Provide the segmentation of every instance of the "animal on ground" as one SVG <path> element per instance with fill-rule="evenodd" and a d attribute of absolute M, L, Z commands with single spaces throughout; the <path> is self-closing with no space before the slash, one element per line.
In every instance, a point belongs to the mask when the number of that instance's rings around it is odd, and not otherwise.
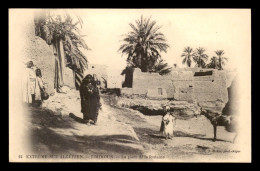
<path fill-rule="evenodd" d="M 163 135 L 164 135 L 166 139 L 172 139 L 173 135 L 173 131 L 174 127 L 176 124 L 176 118 L 169 113 L 167 113 L 167 114 L 163 116 L 162 121 L 164 126 L 163 127 Z"/>
<path fill-rule="evenodd" d="M 214 136 L 213 141 L 216 141 L 217 137 L 217 126 L 225 126 L 225 129 L 229 132 L 236 132 L 236 128 L 237 124 L 236 118 L 234 116 L 230 116 L 224 115 L 220 112 L 213 111 L 208 109 L 202 109 L 201 111 L 201 115 L 204 115 L 211 123 L 213 127 L 214 132 Z M 234 143 L 235 140 L 237 136 L 237 132 L 232 142 Z"/>

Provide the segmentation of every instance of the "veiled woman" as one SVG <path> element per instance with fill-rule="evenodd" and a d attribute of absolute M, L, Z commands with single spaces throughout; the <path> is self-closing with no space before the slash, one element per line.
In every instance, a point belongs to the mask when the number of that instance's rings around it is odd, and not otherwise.
<path fill-rule="evenodd" d="M 93 124 L 97 125 L 96 124 L 97 122 L 97 118 L 99 113 L 99 109 L 101 105 L 100 102 L 99 90 L 98 87 L 97 87 L 93 77 L 89 74 L 83 79 L 80 88 L 81 106 L 81 111 L 83 114 L 83 119 L 88 125 Z"/>

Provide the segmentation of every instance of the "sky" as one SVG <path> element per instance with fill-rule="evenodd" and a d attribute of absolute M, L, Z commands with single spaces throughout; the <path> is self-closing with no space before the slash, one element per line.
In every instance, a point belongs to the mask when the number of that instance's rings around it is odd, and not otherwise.
<path fill-rule="evenodd" d="M 211 57 L 214 55 L 214 51 L 223 49 L 225 52 L 225 57 L 230 58 L 226 68 L 237 68 L 237 61 L 246 56 L 250 55 L 251 41 L 250 36 L 251 32 L 250 10 L 246 9 L 162 9 L 73 9 L 83 20 L 83 25 L 81 29 L 81 34 L 86 35 L 84 38 L 86 42 L 91 49 L 90 51 L 85 52 L 90 63 L 103 64 L 115 69 L 123 69 L 126 64 L 126 56 L 123 56 L 118 50 L 123 41 L 123 35 L 132 30 L 128 23 L 133 23 L 143 15 L 143 17 L 151 17 L 151 19 L 156 21 L 158 25 L 163 26 L 160 30 L 165 36 L 170 47 L 167 51 L 167 53 L 161 53 L 162 58 L 170 65 L 177 64 L 178 67 L 187 67 L 181 63 L 182 60 L 181 55 L 185 47 L 189 46 L 195 49 L 199 47 L 202 47 L 206 49 L 206 53 Z"/>

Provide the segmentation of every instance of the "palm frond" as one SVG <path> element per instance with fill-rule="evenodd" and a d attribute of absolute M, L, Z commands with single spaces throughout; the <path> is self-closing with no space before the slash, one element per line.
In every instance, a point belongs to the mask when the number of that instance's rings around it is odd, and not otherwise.
<path fill-rule="evenodd" d="M 188 67 L 192 66 L 191 65 L 191 61 L 188 57 L 187 62 Z"/>
<path fill-rule="evenodd" d="M 123 37 L 124 44 L 119 47 L 118 51 L 119 51 L 123 54 L 127 54 L 128 56 L 127 61 L 132 60 L 133 63 L 136 63 L 136 66 L 141 66 L 140 63 L 140 59 L 141 57 L 141 61 L 149 61 L 145 63 L 147 64 L 142 63 L 142 68 L 145 65 L 150 66 L 148 68 L 154 65 L 155 65 L 155 63 L 161 56 L 159 52 L 164 52 L 166 53 L 169 46 L 166 42 L 166 39 L 162 33 L 158 33 L 157 31 L 161 28 L 160 26 L 156 26 L 156 21 L 151 21 L 151 17 L 147 18 L 143 18 L 143 15 L 139 20 L 135 20 L 135 25 L 131 23 L 129 24 L 132 29 L 133 30 Z"/>
<path fill-rule="evenodd" d="M 225 50 L 218 50 L 214 52 L 219 56 L 221 56 L 225 54 L 224 51 Z"/>
<path fill-rule="evenodd" d="M 182 60 L 182 64 L 185 64 L 187 59 L 186 57 Z"/>
<path fill-rule="evenodd" d="M 139 30 L 131 23 L 129 24 L 132 29 L 137 33 L 139 33 Z"/>
<path fill-rule="evenodd" d="M 83 21 L 80 17 L 76 15 L 77 19 L 77 20 L 74 24 L 72 18 L 69 13 L 69 11 L 65 10 L 64 11 L 63 15 L 53 13 L 49 10 L 46 14 L 47 17 L 39 24 L 42 26 L 42 34 L 39 36 L 42 38 L 46 41 L 47 44 L 51 44 L 57 41 L 62 40 L 64 45 L 65 46 L 63 46 L 66 57 L 68 60 L 70 68 L 80 70 L 82 71 L 87 66 L 87 62 L 88 62 L 85 56 L 79 49 L 79 48 L 83 48 L 89 50 L 91 49 L 86 45 L 86 44 L 80 33 L 80 31 L 77 27 L 78 23 L 82 26 Z"/>

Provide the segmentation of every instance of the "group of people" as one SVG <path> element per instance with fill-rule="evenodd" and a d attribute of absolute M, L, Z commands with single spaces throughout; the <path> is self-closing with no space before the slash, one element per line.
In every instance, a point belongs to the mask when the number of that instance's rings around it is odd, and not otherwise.
<path fill-rule="evenodd" d="M 99 110 L 101 109 L 100 97 L 99 86 L 98 88 L 99 82 L 92 75 L 88 74 L 82 81 L 79 89 L 81 101 L 81 111 L 83 114 L 83 121 L 88 125 L 97 125 L 97 119 L 99 114 Z M 45 88 L 42 78 L 42 74 L 40 69 L 34 65 L 32 61 L 26 62 L 26 72 L 23 83 L 23 100 L 24 102 L 33 106 L 41 106 L 42 100 L 47 97 L 43 97 L 43 92 L 45 92 Z M 163 116 L 160 130 L 167 138 L 171 138 L 173 135 L 173 126 L 175 121 L 175 117 L 170 114 L 169 106 L 164 106 L 164 116 Z"/>
<path fill-rule="evenodd" d="M 96 125 L 99 112 L 101 108 L 100 98 L 99 87 L 98 88 L 99 83 L 92 75 L 88 74 L 82 81 L 79 89 L 81 101 L 81 111 L 83 114 L 83 121 L 88 125 Z M 43 97 L 43 92 L 45 92 L 45 88 L 42 78 L 42 74 L 40 69 L 34 65 L 32 61 L 26 62 L 26 72 L 23 83 L 23 101 L 28 104 L 39 107 L 42 103 L 42 100 L 47 97 Z M 170 114 L 168 106 L 164 106 L 165 115 L 162 120 L 160 131 L 168 138 L 172 137 L 173 125 L 175 118 Z"/>
<path fill-rule="evenodd" d="M 34 107 L 38 107 L 41 106 L 43 100 L 44 100 L 48 99 L 48 95 L 45 91 L 46 88 L 43 82 L 41 70 L 37 67 L 36 67 L 32 61 L 30 61 L 26 63 L 25 73 L 23 78 L 22 89 L 23 102 L 30 105 Z M 93 124 L 96 125 L 99 112 L 99 110 L 101 107 L 99 90 L 99 86 L 98 88 L 99 83 L 92 75 L 88 74 L 82 81 L 80 86 L 81 110 L 82 114 L 83 112 L 83 119 L 86 124 L 89 125 Z"/>
<path fill-rule="evenodd" d="M 30 61 L 26 63 L 26 67 L 25 72 L 23 79 L 23 85 L 22 83 L 23 91 L 22 89 L 23 95 L 23 102 L 24 102 L 30 105 L 38 107 L 41 106 L 43 98 L 47 98 L 45 97 L 43 97 L 45 93 L 44 94 L 46 86 L 45 88 L 42 78 L 42 75 L 41 70 L 37 67 L 36 67 L 32 61 Z"/>

